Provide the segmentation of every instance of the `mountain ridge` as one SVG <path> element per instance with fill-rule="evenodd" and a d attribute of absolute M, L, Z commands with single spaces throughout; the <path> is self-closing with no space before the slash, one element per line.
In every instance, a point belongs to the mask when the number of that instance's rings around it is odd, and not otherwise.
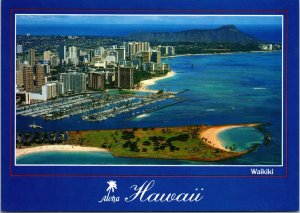
<path fill-rule="evenodd" d="M 241 31 L 234 25 L 224 25 L 214 29 L 193 29 L 175 32 L 137 32 L 130 34 L 124 37 L 130 40 L 142 41 L 155 42 L 200 42 L 207 43 L 218 42 L 223 43 L 221 42 L 240 43 L 257 43 L 258 41 L 257 39 Z"/>

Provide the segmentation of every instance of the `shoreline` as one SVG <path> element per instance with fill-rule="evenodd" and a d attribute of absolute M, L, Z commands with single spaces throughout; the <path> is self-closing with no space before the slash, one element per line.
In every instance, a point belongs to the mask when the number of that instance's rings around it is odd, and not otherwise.
<path fill-rule="evenodd" d="M 200 132 L 200 133 L 199 137 L 202 138 L 204 138 L 203 137 L 207 139 L 207 142 L 203 141 L 205 143 L 209 145 L 227 152 L 231 150 L 225 148 L 222 144 L 222 140 L 218 137 L 218 134 L 226 130 L 242 127 L 255 127 L 261 125 L 261 123 L 253 123 L 251 124 L 241 124 L 225 125 L 208 127 L 208 128 Z M 208 143 L 209 140 L 212 143 Z"/>
<path fill-rule="evenodd" d="M 142 91 L 146 91 L 144 92 L 150 91 L 154 91 L 158 92 L 158 90 L 154 90 L 148 89 L 148 86 L 156 84 L 156 82 L 164 79 L 170 78 L 174 76 L 175 76 L 176 73 L 172 70 L 170 70 L 167 74 L 167 75 L 159 77 L 155 77 L 150 79 L 144 80 L 140 82 L 140 88 L 137 90 Z"/>
<path fill-rule="evenodd" d="M 173 58 L 187 56 L 195 56 L 210 55 L 225 55 L 230 54 L 243 53 L 241 52 L 230 52 L 226 53 L 201 53 L 191 54 L 189 53 L 185 54 L 181 54 L 170 56 L 165 56 L 161 57 L 162 59 Z"/>
<path fill-rule="evenodd" d="M 16 151 L 16 158 L 29 154 L 35 153 L 52 151 L 65 152 L 109 152 L 107 149 L 94 147 L 86 147 L 75 145 L 43 145 L 41 146 L 32 147 L 24 148 L 17 148 Z"/>
<path fill-rule="evenodd" d="M 130 89 L 129 91 L 134 92 L 138 92 L 153 93 L 157 93 L 158 91 L 159 90 L 155 90 L 149 89 L 145 87 L 141 87 L 138 89 L 139 88 L 134 89 Z"/>
<path fill-rule="evenodd" d="M 199 56 L 203 55 L 201 56 L 212 55 L 227 55 L 231 54 L 246 53 L 265 53 L 272 52 L 283 51 L 281 50 L 277 50 L 267 51 L 264 50 L 260 51 L 250 51 L 244 52 L 246 51 L 231 52 L 215 53 L 201 53 L 191 54 L 189 53 L 185 54 L 181 54 L 169 56 L 163 56 L 161 57 L 162 59 L 173 58 L 187 56 Z"/>

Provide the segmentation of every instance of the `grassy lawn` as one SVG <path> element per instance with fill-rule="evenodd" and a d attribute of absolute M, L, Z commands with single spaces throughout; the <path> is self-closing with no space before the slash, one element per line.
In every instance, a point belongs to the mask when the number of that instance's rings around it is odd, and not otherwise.
<path fill-rule="evenodd" d="M 246 153 L 231 152 L 220 150 L 205 143 L 200 139 L 199 134 L 201 127 L 197 126 L 195 127 L 147 128 L 115 130 L 78 131 L 69 132 L 69 139 L 67 143 L 85 146 L 99 147 L 108 149 L 114 156 L 123 157 L 150 158 L 177 159 L 190 160 L 213 161 L 225 159 L 239 156 Z"/>

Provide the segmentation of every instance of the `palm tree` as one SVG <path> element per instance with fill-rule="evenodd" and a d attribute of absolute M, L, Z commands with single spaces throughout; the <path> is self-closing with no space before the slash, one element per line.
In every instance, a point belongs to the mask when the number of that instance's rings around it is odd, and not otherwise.
<path fill-rule="evenodd" d="M 113 193 L 116 188 L 117 190 L 117 186 L 116 181 L 110 180 L 107 182 L 109 186 L 107 186 L 109 187 L 105 190 L 108 191 L 108 195 L 106 196 L 109 196 L 111 190 Z"/>

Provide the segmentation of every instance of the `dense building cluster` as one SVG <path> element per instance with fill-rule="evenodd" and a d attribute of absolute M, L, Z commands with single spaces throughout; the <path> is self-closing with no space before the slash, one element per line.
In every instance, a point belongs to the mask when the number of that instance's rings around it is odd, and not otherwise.
<path fill-rule="evenodd" d="M 106 88 L 113 88 L 130 89 L 134 88 L 134 75 L 138 72 L 146 72 L 154 75 L 158 72 L 171 70 L 169 65 L 161 62 L 161 57 L 175 55 L 175 48 L 172 46 L 161 46 L 151 47 L 149 42 L 124 42 L 123 45 L 113 45 L 108 47 L 86 48 L 80 48 L 76 46 L 69 46 L 61 45 L 54 49 L 49 50 L 39 51 L 33 48 L 26 48 L 21 44 L 17 44 L 16 49 L 16 75 L 17 99 L 29 104 L 31 100 L 44 101 L 54 98 L 61 95 L 68 95 L 84 93 L 90 90 L 102 90 Z"/>

